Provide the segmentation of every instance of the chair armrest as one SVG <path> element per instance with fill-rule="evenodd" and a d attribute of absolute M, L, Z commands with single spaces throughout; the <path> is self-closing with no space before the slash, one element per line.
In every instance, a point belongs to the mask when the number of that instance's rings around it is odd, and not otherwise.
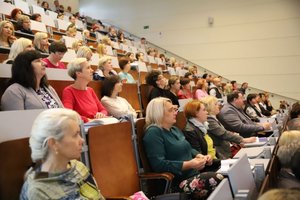
<path fill-rule="evenodd" d="M 163 173 L 143 173 L 138 176 L 142 179 L 165 179 L 167 181 L 172 181 L 174 177 L 174 175 L 170 173 L 167 172 Z"/>

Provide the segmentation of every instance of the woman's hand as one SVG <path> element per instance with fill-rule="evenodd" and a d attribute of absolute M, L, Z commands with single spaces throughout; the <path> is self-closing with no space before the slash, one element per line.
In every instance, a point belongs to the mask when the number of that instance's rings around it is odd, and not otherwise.
<path fill-rule="evenodd" d="M 247 138 L 243 138 L 243 143 L 251 143 L 256 142 L 256 137 L 251 137 Z"/>
<path fill-rule="evenodd" d="M 213 163 L 213 159 L 211 155 L 207 155 L 205 156 L 207 161 L 206 160 L 206 165 L 211 166 Z"/>
<path fill-rule="evenodd" d="M 103 113 L 99 112 L 97 112 L 94 118 L 97 119 L 106 117 L 107 116 Z"/>

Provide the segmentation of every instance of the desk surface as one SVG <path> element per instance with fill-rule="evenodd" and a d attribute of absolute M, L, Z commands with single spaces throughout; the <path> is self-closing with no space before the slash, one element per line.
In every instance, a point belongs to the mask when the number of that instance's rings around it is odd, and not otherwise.
<path fill-rule="evenodd" d="M 255 147 L 243 148 L 240 150 L 239 151 L 233 158 L 237 159 L 238 158 L 242 156 L 242 155 L 246 153 L 248 158 L 256 158 L 262 154 L 265 147 L 266 148 L 271 148 L 271 152 L 273 152 L 274 148 L 274 146 L 263 146 L 261 147 Z"/>

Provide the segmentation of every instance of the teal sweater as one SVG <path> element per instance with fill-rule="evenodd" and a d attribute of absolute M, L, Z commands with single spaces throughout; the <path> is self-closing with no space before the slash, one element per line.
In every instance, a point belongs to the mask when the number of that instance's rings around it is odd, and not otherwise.
<path fill-rule="evenodd" d="M 147 128 L 143 141 L 144 147 L 149 161 L 153 171 L 158 172 L 168 172 L 173 173 L 175 177 L 173 183 L 178 185 L 181 181 L 196 175 L 200 173 L 196 170 L 191 169 L 182 171 L 183 162 L 193 159 L 199 152 L 192 148 L 190 144 L 186 140 L 182 132 L 177 128 L 173 126 L 170 131 L 156 126 L 151 126 Z"/>

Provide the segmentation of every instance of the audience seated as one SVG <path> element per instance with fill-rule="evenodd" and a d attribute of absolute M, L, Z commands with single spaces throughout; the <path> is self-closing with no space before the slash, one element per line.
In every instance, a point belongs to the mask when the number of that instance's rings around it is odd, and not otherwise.
<path fill-rule="evenodd" d="M 40 52 L 43 53 L 49 53 L 49 46 L 50 44 L 48 40 L 48 34 L 43 32 L 39 32 L 35 33 L 34 37 L 34 41 L 33 41 L 35 49 Z"/>
<path fill-rule="evenodd" d="M 12 66 L 12 77 L 9 81 L 10 85 L 5 91 L 2 97 L 1 102 L 1 109 L 5 111 L 8 110 L 17 110 L 38 109 L 42 109 L 63 107 L 61 102 L 57 94 L 53 88 L 48 84 L 46 74 L 45 66 L 41 59 L 41 54 L 36 51 L 26 51 L 19 54 L 16 58 Z"/>
<path fill-rule="evenodd" d="M 277 155 L 281 165 L 281 167 L 278 178 L 277 185 L 280 188 L 296 188 L 300 189 L 300 182 L 295 176 L 292 171 L 292 162 L 291 158 L 294 156 L 295 152 L 299 149 L 300 145 L 300 140 L 296 140 L 284 145 L 279 146 L 277 153 Z"/>
<path fill-rule="evenodd" d="M 200 100 L 205 97 L 208 96 L 207 89 L 208 91 L 208 84 L 205 79 L 200 79 L 197 81 L 196 88 L 197 88 L 195 92 L 194 98 Z"/>
<path fill-rule="evenodd" d="M 245 112 L 251 120 L 255 122 L 259 122 L 259 118 L 264 117 L 262 114 L 260 109 L 258 105 L 257 99 L 259 96 L 257 94 L 253 93 L 247 95 L 247 101 L 246 105 L 244 109 Z"/>
<path fill-rule="evenodd" d="M 57 19 L 64 20 L 64 13 L 58 13 L 57 15 Z"/>
<path fill-rule="evenodd" d="M 31 29 L 31 22 L 29 17 L 25 15 L 21 15 L 17 20 L 17 30 L 21 31 L 21 32 L 33 35 L 34 34 Z"/>
<path fill-rule="evenodd" d="M 23 16 L 23 11 L 21 9 L 17 8 L 16 8 L 12 10 L 10 15 L 11 19 L 17 21 L 22 14 Z"/>
<path fill-rule="evenodd" d="M 60 62 L 60 61 L 63 57 L 66 52 L 67 52 L 67 48 L 63 42 L 57 41 L 55 41 L 51 43 L 49 47 L 49 53 L 50 55 L 46 58 L 45 58 L 42 60 L 46 63 L 46 67 L 51 68 L 55 68 L 64 69 L 66 68 L 64 64 L 65 63 Z"/>
<path fill-rule="evenodd" d="M 76 112 L 66 109 L 53 109 L 42 112 L 35 120 L 32 128 L 29 143 L 31 150 L 31 155 L 32 159 L 36 164 L 28 170 L 25 176 L 25 181 L 20 196 L 20 200 L 35 199 L 99 199 L 104 200 L 105 198 L 101 195 L 94 178 L 85 165 L 78 160 L 80 157 L 84 141 L 80 133 L 80 117 Z"/>
<path fill-rule="evenodd" d="M 93 54 L 91 49 L 89 47 L 85 46 L 82 46 L 78 49 L 77 54 L 77 58 L 86 58 L 88 62 L 89 61 L 90 61 L 92 57 Z"/>
<path fill-rule="evenodd" d="M 124 36 L 124 34 L 122 30 L 120 29 L 119 29 L 117 34 L 117 38 L 119 43 L 126 43 Z"/>
<path fill-rule="evenodd" d="M 258 132 L 266 130 L 270 130 L 271 127 L 270 123 L 257 124 L 250 119 L 243 110 L 244 102 L 244 98 L 241 92 L 232 92 L 234 93 L 228 95 L 227 98 L 227 104 L 225 104 L 218 115 L 218 118 L 225 128 L 226 129 L 230 131 L 240 133 L 240 135 L 247 138 L 248 137 L 255 136 L 257 132 Z"/>
<path fill-rule="evenodd" d="M 193 148 L 199 152 L 204 155 L 207 155 L 207 159 L 211 161 L 217 158 L 216 155 L 216 151 L 214 147 L 213 141 L 209 135 L 207 133 L 208 127 L 207 116 L 207 112 L 203 103 L 202 103 L 198 100 L 194 100 L 187 103 L 184 108 L 184 113 L 187 120 L 186 126 L 183 130 L 186 140 L 190 143 Z M 220 161 L 217 166 L 214 167 L 219 167 L 220 163 Z"/>
<path fill-rule="evenodd" d="M 191 93 L 190 79 L 188 78 L 181 78 L 180 81 L 181 88 L 178 92 L 177 95 L 179 99 L 186 99 L 193 98 L 192 91 Z"/>
<path fill-rule="evenodd" d="M 296 130 L 292 130 L 290 131 L 286 131 L 282 133 L 280 139 L 279 137 L 278 146 L 282 146 L 292 143 L 294 141 L 300 141 L 300 131 Z"/>
<path fill-rule="evenodd" d="M 12 64 L 19 53 L 24 52 L 22 51 L 34 50 L 34 48 L 31 40 L 24 38 L 20 38 L 16 40 L 15 40 L 11 47 L 9 55 L 7 60 L 6 60 L 2 63 L 11 64 Z"/>
<path fill-rule="evenodd" d="M 300 118 L 298 117 L 299 118 L 295 118 L 288 121 L 287 126 L 287 130 L 299 130 L 300 132 Z"/>
<path fill-rule="evenodd" d="M 220 87 L 221 87 L 221 80 L 219 78 L 215 77 L 212 81 L 211 85 L 210 83 L 209 91 L 209 95 L 216 97 L 218 99 L 222 99 L 223 97 L 223 92 Z"/>
<path fill-rule="evenodd" d="M 101 40 L 102 43 L 108 46 L 112 46 L 112 42 L 110 38 L 107 36 L 103 36 Z"/>
<path fill-rule="evenodd" d="M 298 200 L 300 197 L 300 191 L 297 189 L 273 189 L 268 191 L 258 198 L 258 200 Z"/>
<path fill-rule="evenodd" d="M 262 114 L 265 116 L 271 116 L 271 113 L 268 109 L 267 111 L 267 107 L 265 103 L 264 104 L 265 100 L 265 94 L 263 93 L 259 93 L 259 97 L 261 97 L 257 99 L 258 103 L 260 109 Z"/>
<path fill-rule="evenodd" d="M 74 24 L 70 24 L 67 28 L 66 32 L 66 36 L 74 38 L 76 36 L 77 30 L 76 26 Z"/>
<path fill-rule="evenodd" d="M 37 13 L 35 13 L 31 15 L 30 19 L 38 22 L 42 22 L 42 19 L 41 14 Z"/>
<path fill-rule="evenodd" d="M 114 70 L 113 70 L 111 57 L 109 56 L 104 56 L 100 58 L 98 68 L 93 75 L 94 80 L 103 80 L 107 77 L 115 75 L 117 75 L 116 71 Z"/>
<path fill-rule="evenodd" d="M 121 58 L 119 61 L 119 65 L 122 71 L 118 74 L 121 79 L 122 83 L 136 83 L 136 82 L 132 76 L 129 72 L 131 68 L 129 60 L 125 58 Z"/>
<path fill-rule="evenodd" d="M 150 92 L 148 99 L 150 101 L 155 98 L 158 97 L 165 97 L 171 99 L 172 96 L 174 96 L 170 94 L 170 91 L 165 89 L 166 85 L 166 80 L 160 71 L 156 70 L 153 70 L 150 72 L 146 75 L 146 83 L 149 85 L 153 86 L 152 90 Z"/>
<path fill-rule="evenodd" d="M 41 7 L 44 8 L 45 13 L 47 10 L 51 10 L 49 7 L 49 5 L 47 1 L 43 1 L 41 4 Z"/>
<path fill-rule="evenodd" d="M 0 22 L 0 46 L 3 47 L 11 47 L 12 43 L 16 40 L 16 37 L 14 35 L 14 28 L 13 24 L 9 21 L 5 21 L 5 20 Z"/>
<path fill-rule="evenodd" d="M 132 63 L 136 61 L 134 53 L 130 52 L 128 52 L 126 53 L 126 57 L 130 62 L 131 63 Z"/>
<path fill-rule="evenodd" d="M 300 147 L 298 147 L 296 152 L 294 154 L 291 159 L 291 166 L 292 172 L 295 176 L 298 181 L 300 181 Z"/>
<path fill-rule="evenodd" d="M 99 54 L 99 58 L 100 58 L 106 55 L 107 53 L 106 45 L 101 43 L 97 45 L 96 52 L 97 53 Z"/>
<path fill-rule="evenodd" d="M 172 102 L 173 105 L 177 105 L 178 107 L 180 106 L 179 103 L 178 99 L 177 94 L 180 89 L 180 80 L 178 76 L 177 76 L 174 75 L 169 78 L 168 83 L 170 94 L 169 93 L 168 97 Z"/>
<path fill-rule="evenodd" d="M 72 25 L 76 26 L 76 20 L 75 16 L 71 15 L 69 17 L 69 21 L 70 25 Z"/>
<path fill-rule="evenodd" d="M 290 112 L 290 118 L 292 119 L 296 118 L 300 118 L 300 103 L 298 102 L 297 102 L 293 104 L 292 107 L 292 108 Z"/>
<path fill-rule="evenodd" d="M 108 29 L 108 34 L 107 35 L 110 39 L 112 41 L 117 42 L 117 36 L 116 31 L 114 27 L 110 26 Z"/>
<path fill-rule="evenodd" d="M 140 52 L 139 52 L 137 53 L 136 54 L 136 60 L 140 62 L 144 62 L 144 53 Z"/>
<path fill-rule="evenodd" d="M 160 97 L 151 100 L 147 107 L 146 114 L 146 132 L 143 141 L 145 151 L 151 167 L 154 172 L 171 172 L 175 176 L 172 182 L 172 187 L 174 191 L 179 191 L 191 194 L 192 199 L 206 199 L 209 195 L 223 179 L 222 175 L 212 172 L 198 173 L 207 165 L 212 165 L 212 160 L 201 154 L 190 146 L 190 145 L 185 139 L 182 132 L 173 125 L 176 121 L 177 108 L 173 105 L 169 99 Z M 197 188 L 193 186 L 197 184 Z"/>
<path fill-rule="evenodd" d="M 227 83 L 223 85 L 223 91 L 225 96 L 227 96 L 227 95 L 232 93 L 233 91 L 233 87 L 231 83 Z"/>
<path fill-rule="evenodd" d="M 75 40 L 72 44 L 72 48 L 75 52 L 76 54 L 78 50 L 82 45 L 83 47 L 83 41 L 81 40 Z"/>
<path fill-rule="evenodd" d="M 269 93 L 267 92 L 263 93 L 265 94 L 265 100 L 264 104 L 266 105 L 266 109 L 271 112 L 273 111 L 273 107 L 271 101 L 269 99 Z"/>
<path fill-rule="evenodd" d="M 68 72 L 69 76 L 75 80 L 72 85 L 66 87 L 63 91 L 62 100 L 65 107 L 66 108 L 74 110 L 80 114 L 84 122 L 90 121 L 94 119 L 106 117 L 108 113 L 99 100 L 93 89 L 87 86 L 89 82 L 93 80 L 93 70 L 90 65 L 85 58 L 77 58 L 73 62 L 68 63 Z"/>
<path fill-rule="evenodd" d="M 215 147 L 217 152 L 218 158 L 223 159 L 227 159 L 232 157 L 230 147 L 230 142 L 237 144 L 249 143 L 254 142 L 256 141 L 256 137 L 244 138 L 237 133 L 231 132 L 226 130 L 216 117 L 220 111 L 218 102 L 217 98 L 216 98 L 212 96 L 208 96 L 200 100 L 204 103 L 207 113 L 208 111 L 207 123 L 208 121 L 208 134 L 213 140 L 214 147 Z"/>
<path fill-rule="evenodd" d="M 135 111 L 125 98 L 119 97 L 118 95 L 122 90 L 122 85 L 121 80 L 119 76 L 110 76 L 103 81 L 102 89 L 101 93 L 103 97 L 102 96 L 101 102 L 103 105 L 107 110 L 109 114 L 117 118 L 121 118 L 126 116 L 128 115 L 132 115 L 136 120 L 137 116 L 137 115 Z"/>
<path fill-rule="evenodd" d="M 245 83 L 242 83 L 241 88 L 240 86 L 239 90 L 244 96 L 246 93 L 246 91 L 248 87 L 248 83 L 247 82 L 243 82 Z"/>

